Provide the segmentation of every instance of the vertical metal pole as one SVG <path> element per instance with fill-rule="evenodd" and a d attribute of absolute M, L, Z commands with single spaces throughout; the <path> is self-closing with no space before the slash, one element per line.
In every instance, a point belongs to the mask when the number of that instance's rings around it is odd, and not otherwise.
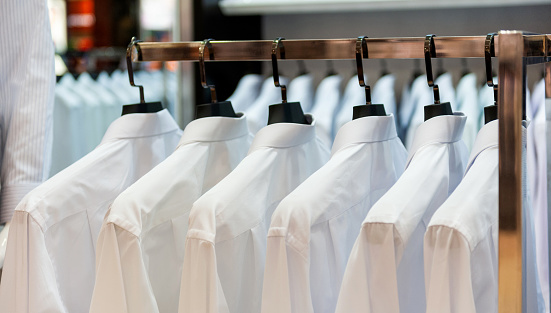
<path fill-rule="evenodd" d="M 194 86 L 194 66 L 192 62 L 179 62 L 177 73 L 177 100 L 175 109 L 178 123 L 182 129 L 194 118 L 195 97 Z M 193 0 L 176 0 L 178 3 L 178 7 L 179 17 L 178 22 L 180 41 L 193 41 L 193 35 L 194 24 L 193 13 Z"/>
<path fill-rule="evenodd" d="M 545 100 L 546 120 L 546 138 L 547 146 L 546 144 L 547 156 L 547 203 L 548 235 L 548 240 L 549 268 L 551 269 L 551 249 L 549 245 L 551 242 L 551 233 L 549 228 L 551 225 L 551 144 L 549 144 L 551 141 L 551 127 L 549 127 L 551 120 L 551 62 L 544 63 L 545 69 Z M 549 281 L 551 281 L 551 270 L 549 276 L 550 275 Z M 551 294 L 546 296 L 551 298 Z"/>
<path fill-rule="evenodd" d="M 523 94 L 523 58 L 524 40 L 521 32 L 515 31 L 500 31 L 499 36 L 499 95 L 498 99 L 499 135 L 499 276 L 499 313 L 522 313 L 522 169 L 522 134 L 521 130 Z"/>

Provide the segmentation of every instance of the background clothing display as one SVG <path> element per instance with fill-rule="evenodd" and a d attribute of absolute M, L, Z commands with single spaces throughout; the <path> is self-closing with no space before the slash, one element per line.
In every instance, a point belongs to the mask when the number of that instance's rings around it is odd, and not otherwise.
<path fill-rule="evenodd" d="M 112 201 L 124 190 L 174 151 L 182 133 L 166 109 L 157 113 L 124 115 L 112 123 L 99 146 L 80 160 L 47 181 L 28 194 L 18 206 L 10 227 L 5 264 L 0 287 L 0 307 L 7 312 L 88 312 L 94 283 L 96 243 L 103 219 Z"/>
<path fill-rule="evenodd" d="M 426 121 L 417 128 L 404 173 L 390 189 L 371 208 L 364 221 L 348 262 L 340 291 L 336 312 L 387 312 L 391 313 L 408 312 L 425 312 L 425 302 L 423 272 L 423 255 L 422 244 L 426 226 L 434 212 L 454 190 L 461 180 L 468 159 L 468 151 L 462 139 L 466 118 L 462 113 L 450 116 L 437 116 Z"/>
<path fill-rule="evenodd" d="M 371 207 L 396 181 L 403 171 L 408 154 L 397 136 L 393 115 L 381 117 L 365 117 L 348 122 L 338 132 L 330 160 L 286 197 L 282 201 L 273 214 L 267 237 L 267 247 L 262 299 L 262 313 L 334 312 L 338 293 L 348 258 L 363 219 Z M 316 273 L 327 273 L 320 276 Z"/>
<path fill-rule="evenodd" d="M 497 275 L 498 271 L 497 252 L 497 230 L 498 205 L 497 201 L 498 185 L 498 121 L 492 121 L 484 126 L 479 133 L 473 148 L 465 176 L 457 188 L 436 212 L 431 220 L 424 238 L 424 253 L 425 279 L 427 299 L 427 313 L 478 312 L 498 312 L 497 291 Z M 523 275 L 526 279 L 527 295 L 523 301 L 524 307 L 523 312 L 546 312 L 543 295 L 539 289 L 539 279 L 537 275 L 532 213 L 528 206 L 524 211 L 524 230 L 526 238 L 527 263 L 523 268 Z M 524 205 L 528 205 L 529 201 L 524 201 Z"/>
<path fill-rule="evenodd" d="M 9 222 L 16 206 L 26 194 L 40 184 L 48 177 L 51 161 L 52 137 L 52 121 L 55 79 L 54 72 L 54 48 L 50 30 L 47 2 L 43 0 L 21 2 L 17 0 L 5 0 L 0 5 L 0 45 L 3 51 L 0 60 L 0 209 L 0 224 Z"/>
<path fill-rule="evenodd" d="M 225 299 L 228 312 L 259 312 L 261 305 L 262 285 L 266 252 L 266 237 L 270 223 L 270 217 L 281 200 L 327 161 L 329 152 L 317 138 L 315 132 L 315 121 L 309 116 L 310 124 L 278 123 L 266 126 L 256 134 L 248 155 L 230 174 L 195 202 L 190 214 L 188 231 L 186 240 L 185 256 L 181 281 L 179 313 L 216 312 Z"/>
<path fill-rule="evenodd" d="M 189 215 L 193 202 L 231 172 L 246 155 L 252 140 L 247 128 L 246 118 L 242 116 L 238 118 L 218 117 L 208 117 L 194 120 L 187 126 L 175 152 L 117 197 L 106 216 L 98 240 L 96 258 L 96 279 L 90 312 L 177 312 L 180 282 Z"/>

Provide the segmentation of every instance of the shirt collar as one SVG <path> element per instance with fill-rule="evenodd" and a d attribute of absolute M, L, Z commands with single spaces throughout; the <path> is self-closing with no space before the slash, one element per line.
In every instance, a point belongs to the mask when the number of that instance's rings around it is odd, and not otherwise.
<path fill-rule="evenodd" d="M 178 130 L 179 128 L 167 109 L 164 109 L 155 113 L 135 113 L 124 115 L 113 121 L 107 130 L 102 140 L 102 143 L 109 140 L 117 138 L 131 138 L 153 136 Z"/>
<path fill-rule="evenodd" d="M 226 117 L 220 117 L 218 116 L 201 118 L 194 120 L 188 124 L 184 130 L 183 134 L 178 146 L 181 146 L 193 142 L 206 142 L 225 141 L 248 135 L 247 121 L 245 115 L 238 113 L 239 117 L 238 118 Z"/>
<path fill-rule="evenodd" d="M 434 143 L 453 143 L 461 140 L 467 117 L 462 112 L 457 112 L 452 115 L 446 115 L 434 117 L 419 125 L 415 133 L 413 143 L 411 147 L 406 165 L 410 162 L 417 150 L 423 146 Z"/>
<path fill-rule="evenodd" d="M 303 144 L 315 138 L 315 121 L 311 114 L 305 114 L 307 121 L 310 121 L 310 124 L 284 123 L 277 123 L 266 126 L 259 130 L 254 138 L 249 151 L 249 154 L 258 149 L 267 147 L 276 148 L 287 148 Z"/>
<path fill-rule="evenodd" d="M 346 146 L 357 143 L 364 143 L 385 141 L 397 137 L 397 133 L 393 115 L 391 114 L 385 116 L 370 116 L 357 119 L 348 122 L 340 128 L 337 134 L 332 148 L 331 155 L 333 155 Z"/>
<path fill-rule="evenodd" d="M 485 150 L 492 147 L 497 147 L 499 144 L 499 124 L 498 120 L 493 120 L 482 127 L 479 132 L 474 143 L 469 159 L 466 169 L 465 174 L 467 173 L 477 157 Z M 522 121 L 523 126 L 522 131 L 523 137 L 527 136 L 526 135 L 526 127 L 530 124 L 526 121 Z M 523 144 L 525 144 L 525 139 L 523 139 Z"/>

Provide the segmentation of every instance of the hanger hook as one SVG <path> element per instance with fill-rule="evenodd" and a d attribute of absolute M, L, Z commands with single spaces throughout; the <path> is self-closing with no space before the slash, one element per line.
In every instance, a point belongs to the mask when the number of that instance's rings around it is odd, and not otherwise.
<path fill-rule="evenodd" d="M 494 105 L 497 105 L 498 91 L 498 84 L 493 84 L 492 65 L 492 57 L 495 57 L 495 53 L 494 38 L 497 33 L 493 32 L 494 33 L 488 33 L 486 37 L 485 44 L 485 58 L 486 78 L 488 87 L 493 87 L 494 97 Z"/>
<path fill-rule="evenodd" d="M 214 60 L 214 53 L 213 48 L 211 42 L 214 39 L 205 39 L 201 44 L 199 48 L 199 62 L 200 74 L 201 84 L 203 88 L 209 88 L 211 93 L 211 103 L 217 103 L 217 97 L 215 87 L 214 85 L 208 85 L 207 82 L 204 58 L 205 60 L 205 50 L 208 49 L 209 53 L 209 60 Z"/>
<path fill-rule="evenodd" d="M 136 85 L 134 82 L 134 74 L 132 64 L 132 50 L 135 45 L 138 51 L 138 53 L 140 49 L 138 44 L 137 46 L 136 44 L 142 41 L 140 39 L 139 41 L 136 37 L 132 37 L 131 41 L 128 46 L 127 49 L 126 54 L 126 58 L 127 68 L 130 85 L 134 87 L 138 87 L 139 88 L 140 96 L 140 103 L 145 103 L 144 94 L 144 89 L 142 85 Z"/>
<path fill-rule="evenodd" d="M 279 49 L 281 59 L 285 59 L 285 49 L 282 41 L 286 39 L 282 37 L 278 37 L 273 41 L 272 48 L 272 63 L 273 77 L 275 86 L 281 88 L 282 99 L 282 103 L 287 103 L 287 93 L 286 86 L 280 84 L 277 57 L 277 53 Z"/>
<path fill-rule="evenodd" d="M 426 35 L 424 46 L 424 53 L 426 69 L 427 80 L 429 87 L 433 87 L 434 99 L 434 104 L 440 104 L 440 98 L 438 85 L 434 84 L 433 72 L 432 67 L 432 58 L 436 58 L 436 55 L 434 42 L 434 38 L 437 35 L 432 34 Z"/>
<path fill-rule="evenodd" d="M 366 105 L 371 104 L 371 99 L 370 86 L 366 85 L 364 76 L 363 65 L 363 58 L 368 58 L 368 51 L 366 38 L 367 40 L 368 36 L 360 36 L 357 38 L 355 51 L 356 57 L 356 65 L 358 78 L 360 86 L 365 88 L 366 100 Z"/>

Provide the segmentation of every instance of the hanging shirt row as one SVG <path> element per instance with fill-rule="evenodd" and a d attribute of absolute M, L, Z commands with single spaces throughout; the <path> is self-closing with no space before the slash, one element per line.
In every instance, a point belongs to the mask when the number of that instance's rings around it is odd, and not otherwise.
<path fill-rule="evenodd" d="M 477 110 L 474 118 L 459 112 L 423 120 L 422 107 L 432 101 L 425 77 L 422 78 L 430 98 L 415 95 L 414 82 L 408 97 L 410 113 L 396 122 L 393 106 L 387 107 L 388 115 L 352 119 L 352 106 L 365 102 L 363 90 L 353 83 L 360 96 L 331 107 L 323 101 L 340 101 L 327 86 L 341 79 L 332 75 L 321 82 L 312 108 L 304 105 L 306 124 L 276 123 L 261 127 L 268 119 L 268 105 L 279 102 L 262 87 L 256 101 L 241 95 L 240 86 L 231 99 L 238 114 L 236 118 L 215 116 L 195 119 L 182 132 L 166 109 L 153 113 L 127 113 L 110 124 L 98 147 L 29 193 L 17 207 L 11 223 L 0 291 L 0 309 L 7 312 L 177 312 L 182 313 L 213 312 L 250 313 L 359 312 L 497 313 L 498 120 L 491 121 L 478 130 L 481 118 Z M 525 313 L 548 312 L 548 280 L 541 279 L 544 268 L 536 251 L 538 233 L 526 182 L 523 186 L 525 266 L 522 273 L 526 278 Z M 531 115 L 539 116 L 544 98 L 540 87 L 534 95 L 538 105 L 529 104 Z M 537 140 L 526 122 L 523 129 L 525 144 Z M 464 142 L 470 124 L 473 138 L 471 150 Z M 409 146 L 405 147 L 398 135 L 404 128 Z M 539 149 L 532 156 L 540 167 Z M 478 101 L 469 97 L 463 105 L 472 105 Z M 280 95 L 270 78 L 272 93 Z M 290 83 L 289 100 L 294 100 Z M 540 189 L 539 176 L 534 183 Z"/>

